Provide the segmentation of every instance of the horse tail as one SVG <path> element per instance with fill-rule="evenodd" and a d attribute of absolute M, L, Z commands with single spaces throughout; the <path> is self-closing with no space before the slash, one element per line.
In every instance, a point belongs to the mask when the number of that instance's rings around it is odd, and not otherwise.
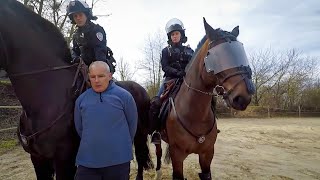
<path fill-rule="evenodd" d="M 169 148 L 169 144 L 168 143 L 165 151 L 165 156 L 164 161 L 166 164 L 170 164 L 171 162 L 170 152 Z"/>
<path fill-rule="evenodd" d="M 147 142 L 148 144 L 148 140 L 147 136 L 149 135 L 142 133 L 144 132 L 139 131 L 139 127 L 138 130 L 135 136 L 134 141 L 135 151 L 136 159 L 138 163 L 138 167 L 143 167 L 145 171 L 146 170 L 153 169 L 154 167 L 153 163 L 151 159 L 149 148 Z"/>

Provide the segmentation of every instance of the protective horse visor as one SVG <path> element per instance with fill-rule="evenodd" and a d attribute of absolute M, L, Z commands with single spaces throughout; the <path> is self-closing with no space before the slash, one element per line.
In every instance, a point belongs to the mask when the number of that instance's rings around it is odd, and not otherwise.
<path fill-rule="evenodd" d="M 230 41 L 232 42 L 228 42 L 222 43 L 208 50 L 208 54 L 204 59 L 206 70 L 209 74 L 209 72 L 214 72 L 214 74 L 217 74 L 228 69 L 229 69 L 242 66 L 249 66 L 249 65 L 246 54 L 244 49 L 243 44 L 237 41 Z"/>

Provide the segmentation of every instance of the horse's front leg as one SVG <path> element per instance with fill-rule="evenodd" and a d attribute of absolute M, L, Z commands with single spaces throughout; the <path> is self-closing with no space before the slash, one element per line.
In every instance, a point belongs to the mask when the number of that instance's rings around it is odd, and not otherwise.
<path fill-rule="evenodd" d="M 183 162 L 187 156 L 188 155 L 184 152 L 180 150 L 176 147 L 169 146 L 171 147 L 169 147 L 171 159 L 172 160 L 173 174 L 172 173 L 173 180 L 186 180 L 184 179 L 183 170 Z"/>
<path fill-rule="evenodd" d="M 203 172 L 199 173 L 200 180 L 210 180 L 212 179 L 211 175 L 211 171 L 210 166 L 213 158 L 214 152 L 214 148 L 209 148 L 206 152 L 199 154 L 199 161 L 201 169 L 201 171 Z"/>
<path fill-rule="evenodd" d="M 31 160 L 33 164 L 36 174 L 37 180 L 53 180 L 54 174 L 53 161 L 50 159 L 44 158 L 37 156 L 35 156 L 31 155 Z"/>
<path fill-rule="evenodd" d="M 70 133 L 69 138 L 66 138 L 62 141 L 60 143 L 55 154 L 54 161 L 55 168 L 56 172 L 56 180 L 73 180 L 76 172 L 77 168 L 75 164 L 76 155 L 78 150 L 78 139 L 73 139 L 71 134 Z"/>

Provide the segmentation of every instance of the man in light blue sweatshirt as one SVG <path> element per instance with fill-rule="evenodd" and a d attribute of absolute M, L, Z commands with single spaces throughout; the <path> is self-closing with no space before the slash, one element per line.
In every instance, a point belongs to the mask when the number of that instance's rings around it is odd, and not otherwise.
<path fill-rule="evenodd" d="M 113 82 L 109 67 L 106 62 L 96 61 L 89 66 L 89 77 L 92 87 L 79 96 L 76 101 L 74 115 L 75 126 L 81 140 L 76 159 L 76 164 L 78 167 L 75 178 L 77 180 L 99 180 L 103 179 L 112 180 L 128 180 L 130 171 L 130 162 L 133 158 L 132 146 L 137 127 L 137 121 L 138 117 L 136 104 L 131 94 L 124 89 L 118 86 Z"/>

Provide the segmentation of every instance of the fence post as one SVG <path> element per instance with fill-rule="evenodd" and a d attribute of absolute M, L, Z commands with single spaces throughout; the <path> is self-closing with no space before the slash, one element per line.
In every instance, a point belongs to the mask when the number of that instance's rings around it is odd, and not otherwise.
<path fill-rule="evenodd" d="M 298 109 L 298 113 L 300 119 L 301 116 L 301 108 L 299 104 Z"/>
<path fill-rule="evenodd" d="M 268 105 L 268 118 L 272 117 L 270 115 L 270 107 Z"/>

